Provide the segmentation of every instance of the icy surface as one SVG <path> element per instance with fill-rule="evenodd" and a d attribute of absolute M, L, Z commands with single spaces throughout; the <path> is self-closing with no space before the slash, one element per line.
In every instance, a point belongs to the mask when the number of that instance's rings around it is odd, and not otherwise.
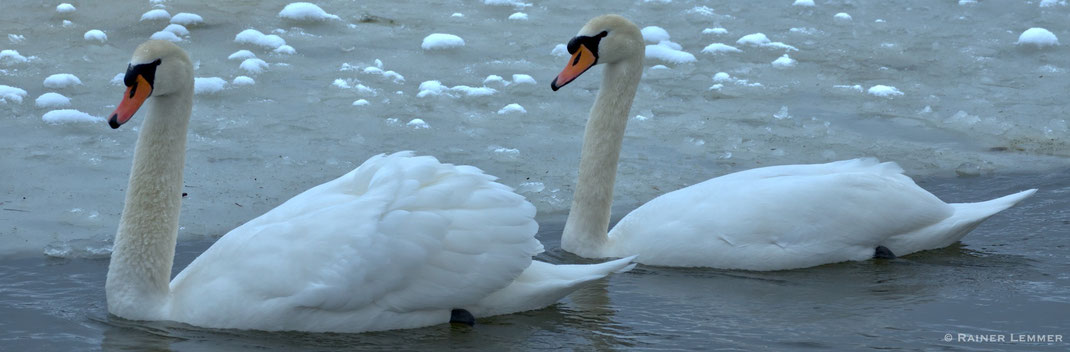
<path fill-rule="evenodd" d="M 512 14 L 508 17 L 509 20 L 520 21 L 524 21 L 528 20 L 528 15 L 525 13 L 521 12 L 517 12 Z"/>
<path fill-rule="evenodd" d="M 53 74 L 49 76 L 43 81 L 43 85 L 48 88 L 58 89 L 59 88 L 65 88 L 78 85 L 82 85 L 81 80 L 76 76 L 72 74 L 66 73 L 61 73 L 59 74 Z"/>
<path fill-rule="evenodd" d="M 159 31 L 152 34 L 149 39 L 160 40 L 164 40 L 174 42 L 179 42 L 183 39 L 174 33 L 173 31 Z"/>
<path fill-rule="evenodd" d="M 1048 30 L 1047 29 L 1034 27 L 1027 30 L 1021 33 L 1016 44 L 1021 45 L 1031 45 L 1037 47 L 1055 46 L 1059 44 L 1058 40 L 1055 34 Z"/>
<path fill-rule="evenodd" d="M 143 13 L 139 21 L 148 21 L 165 20 L 169 20 L 171 17 L 170 13 L 163 9 L 154 9 Z"/>
<path fill-rule="evenodd" d="M 336 20 L 340 19 L 338 16 L 328 13 L 320 7 L 318 5 L 306 2 L 297 2 L 286 5 L 278 14 L 279 17 L 295 21 L 309 21 L 313 22 L 317 21 Z"/>
<path fill-rule="evenodd" d="M 645 51 L 645 55 L 647 59 L 652 59 L 675 64 L 696 62 L 696 57 L 692 54 L 682 50 L 678 45 L 673 45 L 673 43 L 668 41 L 662 41 L 655 45 L 647 45 Z"/>
<path fill-rule="evenodd" d="M 798 62 L 787 55 L 789 54 L 785 54 L 779 58 L 775 60 L 771 63 L 774 67 L 781 68 L 785 68 L 794 67 Z"/>
<path fill-rule="evenodd" d="M 58 93 L 53 92 L 49 92 L 41 95 L 35 100 L 35 106 L 43 108 L 61 107 L 70 106 L 70 99 L 63 95 Z"/>
<path fill-rule="evenodd" d="M 895 87 L 883 85 L 876 85 L 869 88 L 868 91 L 869 94 L 881 97 L 885 97 L 900 96 L 905 94 L 899 90 Z"/>
<path fill-rule="evenodd" d="M 719 53 L 734 53 L 741 52 L 743 51 L 733 46 L 728 45 L 721 43 L 714 43 L 705 47 L 702 51 L 702 53 L 716 54 Z"/>
<path fill-rule="evenodd" d="M 421 47 L 425 50 L 438 50 L 456 48 L 465 46 L 465 41 L 460 37 L 452 34 L 434 33 L 425 37 L 422 42 Z"/>
<path fill-rule="evenodd" d="M 524 114 L 528 112 L 519 104 L 513 103 L 509 104 L 498 110 L 497 114 L 502 115 L 514 113 Z"/>
<path fill-rule="evenodd" d="M 76 7 L 71 4 L 67 3 L 62 3 L 56 6 L 56 12 L 59 13 L 72 13 L 76 11 Z"/>
<path fill-rule="evenodd" d="M 814 7 L 815 5 L 814 1 L 812 0 L 795 0 L 792 5 L 794 6 L 809 7 Z"/>
<path fill-rule="evenodd" d="M 60 109 L 58 110 L 53 110 L 46 113 L 42 116 L 42 120 L 47 123 L 52 124 L 84 123 L 97 123 L 105 121 L 104 118 L 93 116 L 87 113 L 78 110 L 70 109 Z"/>
<path fill-rule="evenodd" d="M 204 22 L 203 18 L 199 15 L 191 13 L 184 13 L 179 13 L 170 18 L 170 24 L 176 24 L 181 25 L 187 27 L 201 24 Z"/>
<path fill-rule="evenodd" d="M 49 126 L 40 119 L 51 108 L 37 108 L 34 99 L 52 91 L 70 98 L 70 107 L 94 116 L 111 115 L 126 88 L 122 81 L 134 47 L 159 30 L 175 34 L 196 64 L 195 76 L 226 79 L 222 92 L 196 95 L 190 130 L 180 239 L 218 236 L 310 187 L 344 174 L 374 154 L 406 150 L 480 168 L 512 187 L 539 181 L 542 191 L 525 193 L 542 214 L 561 214 L 569 207 L 587 114 L 601 84 L 605 65 L 598 65 L 555 93 L 548 85 L 570 60 L 565 45 L 592 15 L 613 10 L 631 19 L 641 28 L 656 26 L 672 36 L 649 44 L 684 63 L 648 57 L 626 131 L 614 195 L 615 215 L 671 190 L 723 174 L 768 165 L 823 162 L 865 156 L 897 161 L 913 176 L 958 176 L 957 170 L 986 177 L 1070 166 L 1070 130 L 1064 102 L 1070 75 L 1066 42 L 1036 50 L 1017 41 L 1024 30 L 1040 26 L 1063 38 L 1070 6 L 1038 1 L 981 1 L 965 7 L 954 1 L 817 1 L 815 7 L 792 6 L 794 1 L 651 2 L 581 3 L 560 0 L 419 2 L 331 2 L 310 0 L 340 19 L 306 24 L 278 17 L 286 2 L 133 1 L 129 5 L 63 0 L 54 2 L 4 1 L 0 17 L 0 143 L 1 208 L 27 209 L 31 212 L 9 212 L 0 233 L 0 252 L 32 248 L 38 256 L 46 243 L 80 238 L 111 239 L 118 223 L 133 147 L 146 110 L 115 131 L 103 123 Z M 426 51 L 419 44 L 430 33 L 450 33 L 464 38 L 464 48 Z M 84 85 L 48 89 L 41 82 L 55 72 L 75 74 Z M 99 220 L 90 224 L 58 221 L 73 207 L 99 211 Z M 188 29 L 170 24 L 166 12 L 199 14 L 206 22 Z M 875 96 L 868 89 L 880 85 L 897 88 L 903 95 Z M 103 46 L 82 36 L 93 28 L 108 34 Z M 786 54 L 798 64 L 784 70 L 770 64 Z M 79 7 L 74 14 L 58 14 L 54 7 L 64 1 Z M 511 103 L 521 105 L 527 113 L 496 114 Z M 856 21 L 840 25 L 832 15 L 848 11 Z M 149 10 L 162 15 L 159 20 L 138 21 Z M 528 22 L 506 20 L 517 11 L 528 15 Z M 431 128 L 408 126 L 419 118 Z M 350 87 L 342 90 L 332 84 L 337 78 Z M 71 28 L 61 28 L 62 18 L 74 21 Z M 493 74 L 503 80 L 482 82 Z"/>
<path fill-rule="evenodd" d="M 650 43 L 658 43 L 662 41 L 669 40 L 670 36 L 668 32 L 664 29 L 660 27 L 656 26 L 649 26 L 641 29 L 642 37 L 643 35 L 644 40 Z"/>
<path fill-rule="evenodd" d="M 219 77 L 195 77 L 194 93 L 198 95 L 205 94 L 214 94 L 224 90 L 227 81 Z"/>

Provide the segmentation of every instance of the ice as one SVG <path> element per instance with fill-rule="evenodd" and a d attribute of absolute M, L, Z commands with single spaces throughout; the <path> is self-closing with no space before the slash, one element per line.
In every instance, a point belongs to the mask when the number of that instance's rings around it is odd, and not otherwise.
<path fill-rule="evenodd" d="M 859 93 L 863 92 L 863 87 L 860 85 L 834 85 L 833 88 L 850 90 Z"/>
<path fill-rule="evenodd" d="M 201 24 L 204 22 L 203 18 L 199 15 L 191 13 L 179 13 L 170 18 L 170 24 L 176 24 L 181 25 L 187 27 Z"/>
<path fill-rule="evenodd" d="M 64 73 L 54 74 L 49 76 L 43 81 L 43 85 L 48 88 L 58 89 L 65 88 L 77 85 L 82 85 L 81 80 L 76 76 L 72 74 Z"/>
<path fill-rule="evenodd" d="M 465 46 L 464 40 L 460 37 L 455 35 L 442 33 L 434 33 L 425 37 L 422 42 L 421 48 L 425 50 L 440 50 L 456 48 Z"/>
<path fill-rule="evenodd" d="M 287 5 L 278 13 L 278 17 L 284 18 L 289 20 L 303 22 L 311 22 L 333 20 L 339 20 L 341 17 L 328 13 L 317 5 L 306 2 L 295 2 Z"/>
<path fill-rule="evenodd" d="M 530 182 L 523 182 L 517 187 L 516 191 L 522 193 L 535 193 L 542 192 L 546 188 L 544 183 L 540 182 L 528 181 Z"/>
<path fill-rule="evenodd" d="M 505 81 L 503 77 L 496 75 L 489 75 L 483 81 L 484 85 L 488 84 L 489 83 L 497 83 L 503 86 L 509 84 L 509 82 Z"/>
<path fill-rule="evenodd" d="M 363 106 L 368 105 L 370 104 L 368 100 L 364 99 L 360 99 L 355 101 L 350 105 L 355 106 Z"/>
<path fill-rule="evenodd" d="M 763 33 L 752 33 L 744 36 L 737 40 L 736 45 L 746 45 L 762 47 L 769 47 L 788 50 L 789 51 L 797 51 L 798 49 L 793 46 L 785 44 L 781 42 L 773 42 Z"/>
<path fill-rule="evenodd" d="M 231 84 L 235 86 L 248 86 L 255 85 L 255 81 L 253 78 L 246 76 L 237 76 L 232 80 Z"/>
<path fill-rule="evenodd" d="M 708 34 L 723 35 L 728 33 L 727 29 L 721 27 L 717 27 L 715 28 L 707 28 L 702 31 L 703 34 Z"/>
<path fill-rule="evenodd" d="M 841 22 L 848 22 L 852 20 L 852 18 L 849 14 L 841 12 L 834 15 L 834 19 Z"/>
<path fill-rule="evenodd" d="M 789 57 L 788 54 L 785 54 L 779 58 L 775 60 L 771 63 L 774 67 L 779 68 L 787 68 L 794 67 L 797 63 L 797 61 Z"/>
<path fill-rule="evenodd" d="M 868 94 L 881 97 L 886 97 L 901 96 L 905 94 L 893 86 L 881 85 L 874 85 L 867 90 Z"/>
<path fill-rule="evenodd" d="M 280 54 L 291 55 L 296 53 L 296 51 L 292 46 L 286 45 L 281 45 L 272 51 L 273 53 Z"/>
<path fill-rule="evenodd" d="M 732 79 L 730 75 L 728 73 L 724 72 L 717 72 L 713 77 L 713 81 L 716 82 L 722 82 L 731 81 Z"/>
<path fill-rule="evenodd" d="M 107 42 L 107 37 L 105 33 L 100 30 L 94 29 L 86 32 L 83 36 L 85 41 L 96 41 L 102 43 Z"/>
<path fill-rule="evenodd" d="M 1039 7 L 1043 8 L 1054 7 L 1058 5 L 1064 6 L 1068 5 L 1066 0 L 1041 0 L 1039 3 Z"/>
<path fill-rule="evenodd" d="M 520 21 L 524 21 L 528 20 L 528 15 L 525 13 L 521 12 L 517 12 L 512 14 L 508 17 L 509 20 Z"/>
<path fill-rule="evenodd" d="M 1020 36 L 1016 44 L 1019 45 L 1031 46 L 1039 48 L 1050 46 L 1055 46 L 1059 45 L 1058 40 L 1054 33 L 1046 29 L 1037 27 L 1033 27 L 1023 32 Z"/>
<path fill-rule="evenodd" d="M 410 120 L 406 125 L 415 129 L 428 129 L 431 127 L 428 123 L 421 119 L 417 118 Z"/>
<path fill-rule="evenodd" d="M 251 44 L 274 50 L 286 44 L 285 40 L 276 34 L 267 35 L 255 29 L 246 29 L 236 35 L 234 41 L 240 44 Z"/>
<path fill-rule="evenodd" d="M 171 32 L 178 36 L 188 36 L 190 33 L 186 27 L 180 24 L 172 23 L 163 29 L 163 31 Z"/>
<path fill-rule="evenodd" d="M 239 66 L 239 68 L 250 74 L 256 74 L 264 72 L 268 67 L 268 63 L 261 59 L 257 58 L 248 58 L 243 61 Z"/>
<path fill-rule="evenodd" d="M 428 96 L 434 96 L 441 95 L 447 91 L 449 87 L 444 85 L 439 81 L 435 80 L 422 82 L 419 86 L 419 92 L 416 97 L 422 98 Z"/>
<path fill-rule="evenodd" d="M 497 114 L 502 115 L 514 113 L 526 114 L 527 112 L 521 105 L 516 103 L 512 103 L 505 106 L 497 111 Z"/>
<path fill-rule="evenodd" d="M 814 7 L 815 5 L 813 0 L 795 0 L 792 5 L 794 6 L 809 7 Z"/>
<path fill-rule="evenodd" d="M 46 113 L 41 117 L 43 121 L 50 124 L 84 123 L 96 123 L 105 122 L 104 118 L 93 116 L 87 113 L 78 110 L 70 109 L 60 109 L 58 110 L 53 110 Z"/>
<path fill-rule="evenodd" d="M 4 50 L 0 51 L 0 62 L 7 66 L 13 65 L 17 63 L 25 63 L 31 60 L 30 59 L 21 55 L 17 50 L 9 49 Z"/>
<path fill-rule="evenodd" d="M 656 26 L 648 26 L 641 29 L 641 33 L 645 41 L 651 43 L 657 43 L 671 39 L 669 33 L 664 29 L 660 27 Z"/>
<path fill-rule="evenodd" d="M 164 40 L 174 42 L 178 42 L 182 41 L 182 38 L 172 32 L 168 31 L 158 31 L 151 35 L 149 39 L 158 40 Z"/>
<path fill-rule="evenodd" d="M 25 36 L 17 34 L 8 34 L 8 40 L 13 44 L 17 44 L 22 42 L 25 40 Z"/>
<path fill-rule="evenodd" d="M 227 82 L 223 79 L 219 77 L 195 77 L 194 84 L 194 95 L 215 94 L 223 90 Z"/>
<path fill-rule="evenodd" d="M 72 13 L 76 11 L 76 7 L 68 3 L 62 3 L 58 5 L 57 5 L 55 9 L 57 13 Z"/>
<path fill-rule="evenodd" d="M 487 87 L 472 87 L 464 85 L 460 85 L 449 88 L 452 91 L 460 92 L 467 96 L 472 97 L 487 96 L 495 94 L 497 91 L 494 89 Z"/>
<path fill-rule="evenodd" d="M 42 108 L 64 107 L 70 105 L 70 99 L 58 93 L 50 92 L 40 95 L 35 101 L 35 106 Z"/>
<path fill-rule="evenodd" d="M 669 70 L 670 68 L 664 65 L 659 64 L 650 67 L 650 70 Z"/>
<path fill-rule="evenodd" d="M 977 3 L 977 1 L 975 0 L 959 0 L 958 3 L 960 5 L 972 5 Z"/>
<path fill-rule="evenodd" d="M 228 56 L 228 60 L 243 60 L 251 58 L 256 58 L 255 54 L 248 50 L 243 49 L 238 51 L 237 51 Z"/>
<path fill-rule="evenodd" d="M 647 45 L 645 51 L 646 58 L 650 59 L 654 59 L 676 64 L 689 63 L 697 61 L 694 55 L 684 51 L 674 48 L 671 42 L 663 41 L 656 45 Z"/>
<path fill-rule="evenodd" d="M 125 73 L 119 73 L 115 75 L 114 75 L 112 79 L 108 83 L 115 86 L 124 86 L 125 84 L 124 80 L 125 76 Z"/>
<path fill-rule="evenodd" d="M 171 17 L 170 13 L 163 9 L 154 9 L 143 13 L 139 21 L 150 21 L 165 20 L 169 20 Z"/>
<path fill-rule="evenodd" d="M 27 93 L 25 90 L 15 87 L 0 84 L 0 103 L 7 104 L 9 101 L 17 103 L 21 103 L 24 97 L 26 97 Z"/>
<path fill-rule="evenodd" d="M 512 79 L 514 84 L 529 84 L 536 85 L 536 80 L 532 76 L 525 74 L 513 74 Z"/>
<path fill-rule="evenodd" d="M 331 85 L 338 88 L 343 89 L 349 89 L 352 87 L 346 80 L 341 78 L 338 78 L 333 81 Z"/>
<path fill-rule="evenodd" d="M 710 54 L 725 53 L 736 53 L 743 51 L 733 46 L 728 45 L 721 43 L 714 43 L 705 47 L 701 52 Z"/>

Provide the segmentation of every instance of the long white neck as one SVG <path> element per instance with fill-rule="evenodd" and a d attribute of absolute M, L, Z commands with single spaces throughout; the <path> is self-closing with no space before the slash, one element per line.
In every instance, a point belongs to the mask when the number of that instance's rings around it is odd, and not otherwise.
<path fill-rule="evenodd" d="M 178 94 L 150 98 L 147 105 L 150 111 L 142 125 L 134 154 L 134 160 L 119 228 L 115 240 L 106 283 L 106 292 L 109 312 L 128 319 L 143 320 L 157 319 L 169 292 L 169 284 L 178 232 L 187 130 L 192 107 L 192 94 Z"/>
<path fill-rule="evenodd" d="M 642 73 L 642 55 L 632 59 L 608 64 L 604 67 L 604 75 L 598 97 L 592 109 L 586 126 L 580 162 L 578 179 L 571 208 L 562 236 L 562 249 L 585 257 L 603 257 L 602 252 L 608 241 L 608 231 L 614 184 L 622 142 L 629 113 Z"/>

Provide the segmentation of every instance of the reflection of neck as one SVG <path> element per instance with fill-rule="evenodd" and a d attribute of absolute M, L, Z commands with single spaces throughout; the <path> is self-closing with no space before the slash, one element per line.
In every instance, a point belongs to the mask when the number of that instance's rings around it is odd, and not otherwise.
<path fill-rule="evenodd" d="M 115 239 L 106 285 L 107 298 L 110 312 L 128 319 L 152 319 L 153 309 L 160 308 L 169 291 L 169 283 L 178 230 L 187 129 L 192 106 L 192 96 L 187 94 L 152 97 L 147 105 L 150 110 L 141 128 L 134 154 L 134 160 L 119 229 Z"/>
<path fill-rule="evenodd" d="M 562 249 L 586 257 L 600 257 L 599 252 L 608 240 L 607 232 L 609 224 L 614 182 L 623 137 L 629 113 L 641 76 L 641 55 L 634 59 L 606 64 L 599 94 L 591 111 L 585 132 L 580 162 L 578 179 L 571 208 L 562 237 Z"/>

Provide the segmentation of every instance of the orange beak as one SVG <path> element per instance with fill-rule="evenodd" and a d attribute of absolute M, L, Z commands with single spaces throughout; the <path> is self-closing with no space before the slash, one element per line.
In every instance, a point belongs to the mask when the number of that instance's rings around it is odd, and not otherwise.
<path fill-rule="evenodd" d="M 142 76 L 139 73 L 136 77 L 133 85 L 128 86 L 122 100 L 116 110 L 111 116 L 109 120 L 109 125 L 114 129 L 127 122 L 131 118 L 150 95 L 153 89 L 152 85 Z"/>
<path fill-rule="evenodd" d="M 579 45 L 577 50 L 573 54 L 570 60 L 570 64 L 557 76 L 551 84 L 551 88 L 555 91 L 564 86 L 578 77 L 587 70 L 594 66 L 597 61 L 597 57 L 584 45 Z"/>

